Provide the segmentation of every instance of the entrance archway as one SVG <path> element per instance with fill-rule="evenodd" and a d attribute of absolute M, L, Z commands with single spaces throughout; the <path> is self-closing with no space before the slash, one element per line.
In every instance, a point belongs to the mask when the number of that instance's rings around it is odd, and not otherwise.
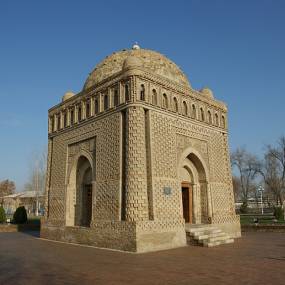
<path fill-rule="evenodd" d="M 85 155 L 80 155 L 78 159 L 76 159 L 74 164 L 71 170 L 67 187 L 66 200 L 66 226 L 78 226 L 89 227 L 92 220 L 92 203 L 93 197 L 92 189 L 93 173 L 91 164 L 89 159 Z"/>
<path fill-rule="evenodd" d="M 201 158 L 198 154 L 191 151 L 191 152 L 183 156 L 180 161 L 179 166 L 179 178 L 181 182 L 181 192 L 182 206 L 183 216 L 185 220 L 185 223 L 196 224 L 204 223 L 208 223 L 210 214 L 208 210 L 208 182 L 206 169 L 203 162 Z"/>
<path fill-rule="evenodd" d="M 76 206 L 75 213 L 75 221 L 76 221 L 75 225 L 81 226 L 85 226 L 89 227 L 91 222 L 92 214 L 92 169 L 90 163 L 86 157 L 82 156 L 78 160 L 77 166 L 76 185 L 77 190 L 76 197 L 78 202 Z"/>

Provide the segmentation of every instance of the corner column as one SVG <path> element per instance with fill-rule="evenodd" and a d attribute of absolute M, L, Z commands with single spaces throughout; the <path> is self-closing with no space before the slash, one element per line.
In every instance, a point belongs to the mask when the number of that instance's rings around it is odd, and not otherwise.
<path fill-rule="evenodd" d="M 145 130 L 145 110 L 141 107 L 131 107 L 127 109 L 126 139 L 126 221 L 146 221 L 149 219 L 148 206 L 147 181 L 146 153 Z"/>
<path fill-rule="evenodd" d="M 212 202 L 211 187 L 209 183 L 206 184 L 207 198 L 207 205 L 208 217 L 210 224 L 212 221 L 213 212 L 212 209 Z"/>

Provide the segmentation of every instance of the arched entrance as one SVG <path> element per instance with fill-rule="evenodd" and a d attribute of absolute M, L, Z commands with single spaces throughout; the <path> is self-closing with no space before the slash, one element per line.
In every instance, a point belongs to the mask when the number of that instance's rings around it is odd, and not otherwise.
<path fill-rule="evenodd" d="M 179 178 L 181 182 L 181 188 L 182 206 L 183 216 L 185 220 L 185 223 L 196 224 L 205 223 L 209 223 L 209 218 L 210 214 L 208 210 L 208 190 L 207 175 L 205 167 L 197 153 L 190 152 L 190 154 L 184 155 L 180 161 L 179 168 Z"/>
<path fill-rule="evenodd" d="M 92 186 L 93 174 L 92 167 L 88 158 L 81 154 L 73 166 L 69 178 L 69 182 L 67 187 L 66 202 L 66 226 L 80 226 L 89 227 L 92 219 Z"/>

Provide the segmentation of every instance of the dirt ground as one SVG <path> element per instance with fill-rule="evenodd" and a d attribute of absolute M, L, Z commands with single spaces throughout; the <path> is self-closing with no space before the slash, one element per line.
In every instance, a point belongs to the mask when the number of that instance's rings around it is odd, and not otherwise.
<path fill-rule="evenodd" d="M 22 233 L 0 233 L 0 284 L 9 284 L 14 285 L 21 284 L 114 284 L 118 285 L 123 284 L 200 284 L 260 284 L 285 284 L 285 233 L 253 233 L 245 233 L 241 239 L 237 239 L 234 244 L 225 245 L 213 248 L 207 248 L 191 246 L 170 250 L 143 254 L 134 254 L 55 242 L 39 239 L 36 234 Z"/>

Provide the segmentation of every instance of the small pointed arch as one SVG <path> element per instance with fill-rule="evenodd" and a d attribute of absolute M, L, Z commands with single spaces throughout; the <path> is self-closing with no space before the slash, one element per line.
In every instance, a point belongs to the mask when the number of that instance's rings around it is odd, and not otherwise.
<path fill-rule="evenodd" d="M 225 117 L 223 114 L 221 117 L 221 127 L 224 128 L 226 127 L 226 122 Z"/>
<path fill-rule="evenodd" d="M 215 113 L 215 123 L 214 121 L 215 126 L 219 126 L 219 117 L 217 113 Z"/>
<path fill-rule="evenodd" d="M 204 109 L 201 107 L 200 108 L 200 117 L 201 121 L 205 121 Z"/>
<path fill-rule="evenodd" d="M 54 116 L 51 116 L 50 119 L 50 132 L 51 132 L 55 131 L 54 120 Z"/>
<path fill-rule="evenodd" d="M 151 102 L 153 105 L 157 105 L 157 94 L 156 89 L 152 89 L 152 98 Z"/>
<path fill-rule="evenodd" d="M 212 124 L 212 115 L 210 110 L 208 110 L 207 115 L 207 120 L 209 124 Z"/>
<path fill-rule="evenodd" d="M 99 101 L 97 97 L 96 97 L 94 101 L 94 107 L 95 113 L 96 115 L 99 111 Z"/>
<path fill-rule="evenodd" d="M 174 112 L 178 112 L 178 101 L 176 97 L 174 97 L 173 100 L 173 110 Z"/>
<path fill-rule="evenodd" d="M 67 111 L 64 112 L 63 121 L 63 127 L 66 128 L 67 126 Z"/>
<path fill-rule="evenodd" d="M 74 123 L 74 108 L 73 106 L 70 110 L 70 124 L 73 125 Z"/>
<path fill-rule="evenodd" d="M 82 109 L 81 105 L 78 105 L 77 115 L 78 121 L 79 123 L 82 119 Z"/>
<path fill-rule="evenodd" d="M 91 114 L 90 103 L 90 101 L 89 98 L 86 102 L 86 118 L 89 118 Z"/>
<path fill-rule="evenodd" d="M 119 93 L 117 88 L 115 88 L 114 91 L 114 98 L 113 96 L 114 101 L 112 102 L 114 102 L 114 106 L 117 106 L 119 103 Z"/>
<path fill-rule="evenodd" d="M 138 98 L 142 101 L 145 101 L 145 88 L 144 84 L 141 84 L 140 89 L 140 98 Z"/>
<path fill-rule="evenodd" d="M 188 110 L 187 103 L 184 101 L 183 100 L 182 107 L 182 111 L 183 115 L 187 115 L 186 116 L 188 115 Z"/>
<path fill-rule="evenodd" d="M 61 128 L 61 116 L 59 112 L 56 116 L 57 120 L 57 130 L 60 130 Z"/>
<path fill-rule="evenodd" d="M 109 99 L 108 98 L 108 94 L 105 94 L 104 97 L 104 110 L 107 110 L 108 108 Z"/>
<path fill-rule="evenodd" d="M 163 93 L 162 102 L 162 107 L 166 109 L 168 109 L 168 99 L 166 93 Z"/>
<path fill-rule="evenodd" d="M 198 118 L 197 117 L 197 113 L 195 104 L 192 104 L 192 108 L 191 113 L 192 116 L 190 116 L 194 119 Z"/>
<path fill-rule="evenodd" d="M 125 83 L 124 87 L 124 91 L 125 101 L 129 101 L 130 99 L 130 95 L 129 84 L 127 83 Z"/>

